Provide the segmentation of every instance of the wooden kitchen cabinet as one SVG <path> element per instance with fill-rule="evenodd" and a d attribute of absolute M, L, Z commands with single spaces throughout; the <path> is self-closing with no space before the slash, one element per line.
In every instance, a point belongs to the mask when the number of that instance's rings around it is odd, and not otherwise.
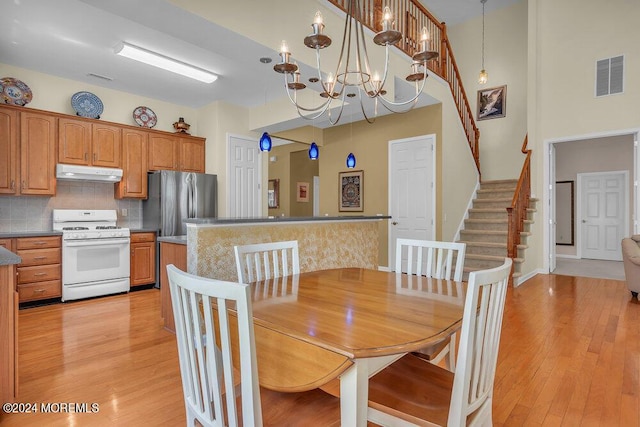
<path fill-rule="evenodd" d="M 183 271 L 187 271 L 187 245 L 165 242 L 160 242 L 160 280 L 161 302 L 161 314 L 164 320 L 164 327 L 170 331 L 175 332 L 175 325 L 171 297 L 166 266 L 172 264 Z"/>
<path fill-rule="evenodd" d="M 55 176 L 57 139 L 57 118 L 52 115 L 41 113 L 23 111 L 19 112 L 20 122 L 20 194 L 27 195 L 56 195 L 56 180 Z"/>
<path fill-rule="evenodd" d="M 5 194 L 17 194 L 18 169 L 18 112 L 12 109 L 2 108 L 0 111 L 0 193 Z"/>
<path fill-rule="evenodd" d="M 0 402 L 16 402 L 18 393 L 18 299 L 15 282 L 16 274 L 15 265 L 4 265 L 0 267 Z M 11 244 L 11 239 L 1 239 L 0 245 L 5 246 Z"/>
<path fill-rule="evenodd" d="M 122 144 L 121 127 L 102 123 L 93 123 L 88 119 L 84 120 L 64 117 L 60 117 L 58 125 L 59 132 L 58 139 L 59 149 L 58 158 L 61 163 L 118 168 L 121 164 L 121 148 Z"/>
<path fill-rule="evenodd" d="M 147 182 L 148 148 L 148 133 L 143 131 L 125 128 L 122 131 L 122 161 L 123 175 L 122 179 L 115 187 L 115 197 L 120 199 L 125 198 L 135 198 L 146 199 L 148 188 Z"/>
<path fill-rule="evenodd" d="M 178 170 L 178 153 L 179 137 L 172 135 L 154 134 L 149 134 L 149 143 L 148 166 L 148 171 L 161 170 Z"/>
<path fill-rule="evenodd" d="M 61 236 L 43 236 L 41 237 L 27 237 L 15 239 L 16 254 L 22 258 L 22 262 L 17 266 L 17 289 L 20 302 L 40 300 L 61 297 Z"/>
<path fill-rule="evenodd" d="M 186 138 L 180 138 L 179 147 L 179 165 L 180 170 L 189 172 L 204 173 L 205 171 L 205 138 L 195 138 L 197 137 Z"/>
<path fill-rule="evenodd" d="M 149 171 L 160 170 L 175 170 L 204 173 L 205 169 L 205 139 L 201 138 L 188 136 L 151 134 L 149 137 L 149 163 L 148 167 Z"/>
<path fill-rule="evenodd" d="M 135 232 L 131 234 L 131 240 L 130 247 L 131 251 L 130 264 L 130 286 L 132 287 L 150 284 L 154 284 L 156 280 L 155 271 L 156 249 L 156 237 L 154 232 Z"/>

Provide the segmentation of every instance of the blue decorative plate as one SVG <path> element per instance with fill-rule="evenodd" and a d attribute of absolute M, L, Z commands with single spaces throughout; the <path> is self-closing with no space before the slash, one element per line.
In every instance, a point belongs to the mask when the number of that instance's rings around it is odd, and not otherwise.
<path fill-rule="evenodd" d="M 89 92 L 76 92 L 71 98 L 71 104 L 77 115 L 83 117 L 99 119 L 103 111 L 103 103 L 97 96 Z"/>
<path fill-rule="evenodd" d="M 11 104 L 21 106 L 23 106 L 30 102 L 32 98 L 32 93 L 29 87 L 23 82 L 17 79 L 10 77 L 5 77 L 0 80 L 0 98 L 2 98 L 6 104 Z"/>

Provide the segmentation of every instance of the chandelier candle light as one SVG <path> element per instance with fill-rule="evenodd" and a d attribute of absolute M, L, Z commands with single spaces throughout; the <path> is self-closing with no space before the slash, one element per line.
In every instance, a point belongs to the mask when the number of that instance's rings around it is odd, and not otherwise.
<path fill-rule="evenodd" d="M 308 79 L 312 83 L 320 82 L 321 88 L 320 96 L 325 99 L 316 107 L 301 106 L 297 98 L 297 91 L 305 89 L 306 85 L 302 82 L 299 68 L 296 62 L 291 62 L 291 55 L 287 43 L 283 39 L 279 54 L 282 61 L 273 66 L 275 71 L 283 74 L 285 87 L 289 98 L 301 117 L 311 120 L 319 117 L 328 111 L 329 121 L 333 126 L 340 120 L 347 97 L 352 98 L 358 95 L 362 112 L 367 122 L 373 123 L 377 114 L 379 102 L 390 112 L 399 113 L 408 111 L 414 107 L 424 88 L 428 74 L 427 61 L 437 58 L 438 52 L 428 50 L 430 39 L 427 29 L 423 28 L 420 38 L 420 51 L 412 56 L 411 72 L 405 79 L 415 85 L 415 95 L 409 99 L 401 102 L 394 102 L 385 98 L 385 85 L 388 76 L 389 56 L 389 48 L 402 39 L 402 34 L 393 28 L 393 17 L 388 6 L 383 9 L 382 31 L 374 35 L 374 44 L 385 47 L 385 61 L 382 75 L 372 70 L 368 56 L 359 0 L 348 0 L 346 8 L 346 16 L 341 50 L 336 69 L 324 77 L 321 65 L 321 50 L 330 46 L 332 42 L 331 38 L 323 33 L 325 27 L 321 13 L 317 11 L 312 27 L 313 33 L 304 38 L 304 45 L 316 51 L 317 75 Z M 331 115 L 330 106 L 334 100 L 340 100 L 339 112 L 334 121 Z M 374 104 L 372 117 L 366 112 L 364 101 L 370 98 Z M 356 49 L 351 49 L 354 42 Z"/>

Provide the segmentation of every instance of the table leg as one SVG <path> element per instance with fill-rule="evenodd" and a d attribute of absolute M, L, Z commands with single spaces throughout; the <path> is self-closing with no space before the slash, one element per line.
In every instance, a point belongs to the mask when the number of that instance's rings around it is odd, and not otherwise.
<path fill-rule="evenodd" d="M 351 367 L 340 376 L 341 424 L 344 427 L 366 427 L 367 423 L 368 393 L 368 364 L 366 359 L 357 359 Z"/>

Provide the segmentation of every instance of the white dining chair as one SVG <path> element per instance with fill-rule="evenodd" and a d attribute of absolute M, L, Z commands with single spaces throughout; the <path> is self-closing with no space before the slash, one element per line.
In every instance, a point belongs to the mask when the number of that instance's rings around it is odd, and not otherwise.
<path fill-rule="evenodd" d="M 421 275 L 438 279 L 453 280 L 458 282 L 462 281 L 464 261 L 466 249 L 466 244 L 457 242 L 447 242 L 411 239 L 397 238 L 396 243 L 396 258 L 395 271 L 410 274 Z M 455 332 L 448 338 L 433 346 L 418 351 L 420 357 L 432 363 L 437 364 L 447 356 L 445 362 L 448 369 L 454 372 L 456 357 L 456 336 Z"/>
<path fill-rule="evenodd" d="M 492 426 L 492 397 L 505 301 L 512 264 L 512 260 L 506 257 L 504 264 L 498 268 L 470 272 L 465 301 L 459 347 L 457 369 L 454 373 L 433 364 L 426 363 L 410 352 L 369 379 L 369 402 L 368 417 L 371 422 L 383 425 L 436 425 L 454 427 L 473 425 Z"/>
<path fill-rule="evenodd" d="M 249 285 L 205 278 L 185 273 L 171 264 L 167 266 L 167 270 L 173 306 L 180 367 L 186 412 L 187 426 L 194 426 L 196 419 L 203 427 L 224 426 L 242 426 L 283 425 L 298 426 L 317 425 L 318 420 L 323 425 L 338 426 L 340 422 L 340 404 L 339 399 L 317 389 L 298 393 L 280 393 L 259 387 L 258 374 L 250 289 Z M 231 394 L 225 390 L 235 390 Z"/>
<path fill-rule="evenodd" d="M 287 241 L 242 245 L 234 246 L 237 271 L 238 281 L 242 283 L 252 283 L 252 282 L 296 274 L 300 273 L 298 242 L 294 241 Z"/>

